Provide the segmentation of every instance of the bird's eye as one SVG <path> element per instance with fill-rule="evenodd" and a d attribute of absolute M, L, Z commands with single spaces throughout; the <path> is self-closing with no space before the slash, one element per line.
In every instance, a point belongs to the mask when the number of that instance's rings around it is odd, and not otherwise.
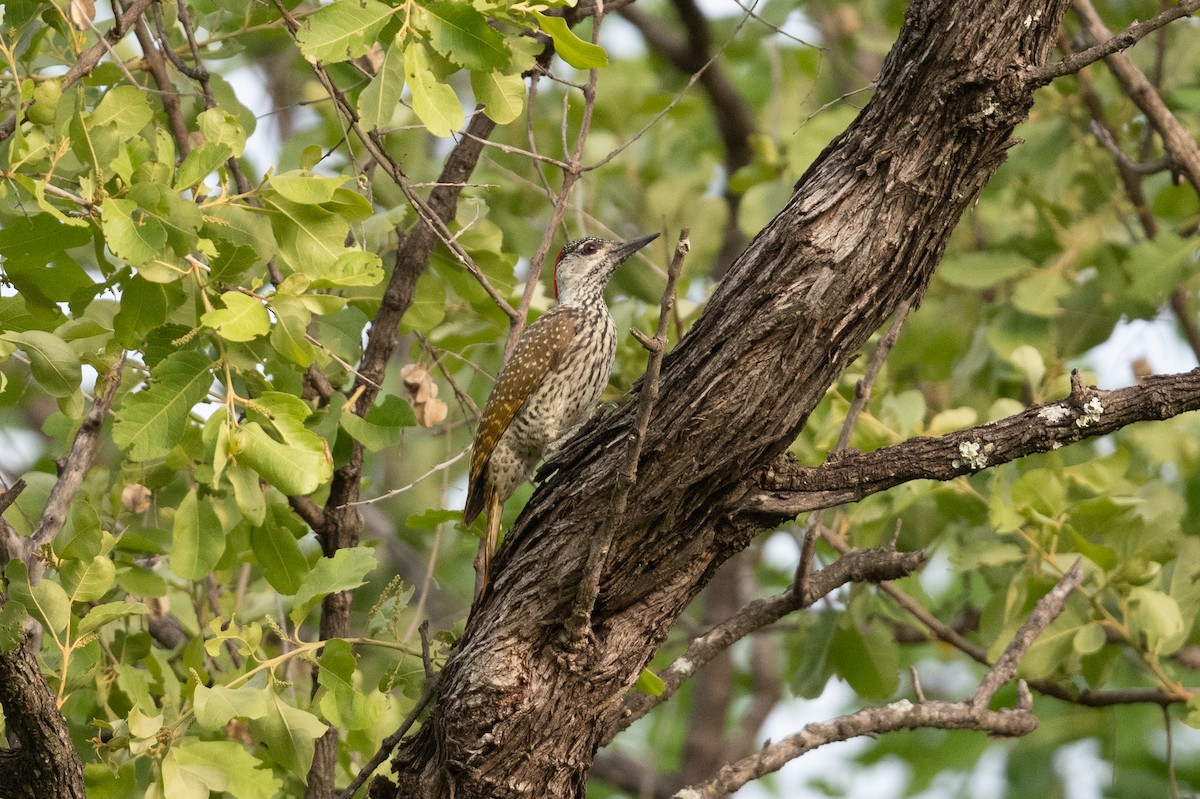
<path fill-rule="evenodd" d="M 585 244 L 583 248 L 583 252 L 587 255 L 594 255 L 598 250 L 598 245 L 595 241 L 590 241 Z"/>

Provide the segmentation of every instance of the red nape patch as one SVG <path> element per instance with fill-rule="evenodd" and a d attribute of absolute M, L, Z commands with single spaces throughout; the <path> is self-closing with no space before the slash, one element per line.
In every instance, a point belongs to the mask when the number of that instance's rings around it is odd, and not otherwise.
<path fill-rule="evenodd" d="M 554 296 L 557 301 L 559 297 L 558 282 L 558 268 L 566 248 L 564 246 L 558 253 L 555 260 L 553 283 Z"/>

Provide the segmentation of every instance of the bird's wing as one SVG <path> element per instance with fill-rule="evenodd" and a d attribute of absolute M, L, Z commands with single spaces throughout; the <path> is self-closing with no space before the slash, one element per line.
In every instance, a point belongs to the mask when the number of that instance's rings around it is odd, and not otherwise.
<path fill-rule="evenodd" d="M 512 354 L 501 370 L 483 411 L 473 446 L 467 502 L 464 512 L 464 522 L 470 524 L 484 508 L 486 489 L 486 466 L 498 442 L 526 401 L 548 375 L 559 368 L 562 358 L 575 335 L 576 327 L 571 308 L 560 306 L 543 315 L 524 332 Z"/>

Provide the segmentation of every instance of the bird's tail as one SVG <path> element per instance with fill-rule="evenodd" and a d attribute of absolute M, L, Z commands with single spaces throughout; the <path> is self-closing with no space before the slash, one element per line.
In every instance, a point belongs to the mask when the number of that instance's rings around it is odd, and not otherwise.
<path fill-rule="evenodd" d="M 482 549 L 477 578 L 476 602 L 481 601 L 485 596 L 490 584 L 492 558 L 497 546 L 500 529 L 502 510 L 502 503 L 499 493 L 493 489 L 489 489 L 486 493 L 486 503 L 487 525 L 485 537 L 482 543 Z"/>

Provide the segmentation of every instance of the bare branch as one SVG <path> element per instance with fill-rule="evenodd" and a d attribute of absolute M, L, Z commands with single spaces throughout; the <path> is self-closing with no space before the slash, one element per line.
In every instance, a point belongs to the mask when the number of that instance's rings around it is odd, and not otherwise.
<path fill-rule="evenodd" d="M 844 556 L 825 568 L 813 573 L 800 594 L 795 583 L 779 595 L 751 602 L 735 614 L 691 642 L 683 654 L 659 675 L 665 684 L 661 695 L 632 694 L 624 702 L 620 715 L 607 732 L 603 740 L 606 745 L 618 733 L 659 705 L 671 698 L 686 679 L 718 653 L 750 634 L 774 623 L 790 613 L 811 605 L 837 588 L 851 582 L 881 583 L 906 576 L 915 571 L 926 559 L 923 552 L 899 552 L 889 547 L 864 550 L 848 550 Z"/>
<path fill-rule="evenodd" d="M 49 543 L 59 532 L 65 522 L 68 509 L 80 487 L 84 477 L 91 466 L 102 425 L 112 403 L 121 378 L 121 372 L 125 359 L 123 350 L 104 376 L 104 390 L 96 396 L 91 409 L 83 421 L 66 456 L 59 464 L 59 476 L 51 491 L 38 526 L 27 543 L 30 553 Z"/>
<path fill-rule="evenodd" d="M 594 539 L 585 565 L 572 611 L 566 625 L 569 642 L 576 645 L 590 630 L 591 617 L 599 591 L 600 580 L 615 529 L 624 516 L 629 493 L 637 479 L 638 463 L 651 416 L 659 393 L 659 374 L 667 343 L 667 335 L 678 282 L 686 255 L 690 249 L 689 228 L 683 228 L 680 232 L 661 301 L 657 330 L 653 339 L 638 338 L 650 353 L 638 398 L 638 411 L 635 422 L 628 434 L 624 464 L 618 475 L 610 513 L 600 535 Z M 631 330 L 636 336 L 639 331 Z"/>
<path fill-rule="evenodd" d="M 1135 422 L 1166 419 L 1200 407 L 1200 369 L 1181 374 L 1148 376 L 1141 385 L 1110 391 L 1089 388 L 1056 402 L 1034 405 L 1019 414 L 936 438 L 921 436 L 867 453 L 852 454 L 817 467 L 804 466 L 780 459 L 758 476 L 755 484 L 735 509 L 736 513 L 781 518 L 857 500 L 891 487 L 916 479 L 948 480 L 1032 454 L 1046 452 L 1088 438 L 1106 435 Z"/>
<path fill-rule="evenodd" d="M 64 89 L 68 87 L 91 72 L 107 52 L 123 37 L 139 18 L 155 0 L 136 0 L 117 18 L 112 26 L 99 41 L 81 53 L 73 65 L 60 78 Z M 0 124 L 0 142 L 11 136 L 15 130 L 20 112 L 15 112 Z"/>
<path fill-rule="evenodd" d="M 1019 661 L 1037 637 L 1062 611 L 1067 597 L 1082 581 L 1082 570 L 1077 562 L 1038 603 L 998 661 L 985 676 L 979 688 L 970 700 L 956 703 L 941 701 L 914 703 L 902 700 L 883 707 L 869 708 L 830 721 L 806 725 L 802 730 L 776 743 L 769 743 L 756 754 L 724 766 L 711 781 L 676 792 L 676 799 L 717 799 L 823 745 L 855 737 L 923 727 L 976 730 L 995 735 L 1024 736 L 1037 728 L 1037 721 L 1030 709 L 1030 696 L 1022 681 L 1018 689 L 1018 706 L 1014 710 L 993 711 L 986 707 L 997 688 L 1014 677 Z"/>
<path fill-rule="evenodd" d="M 1037 86 L 1044 85 L 1058 77 L 1076 72 L 1094 62 L 1108 57 L 1130 47 L 1144 37 L 1175 20 L 1190 15 L 1200 8 L 1200 0 L 1182 0 L 1179 4 L 1164 11 L 1147 21 L 1134 23 L 1115 36 L 1105 29 L 1105 34 L 1097 44 L 1085 51 L 1066 57 L 1062 60 L 1033 71 L 1028 79 L 1030 83 Z M 1078 12 L 1085 5 L 1091 9 L 1089 0 L 1076 0 L 1075 7 Z"/>

